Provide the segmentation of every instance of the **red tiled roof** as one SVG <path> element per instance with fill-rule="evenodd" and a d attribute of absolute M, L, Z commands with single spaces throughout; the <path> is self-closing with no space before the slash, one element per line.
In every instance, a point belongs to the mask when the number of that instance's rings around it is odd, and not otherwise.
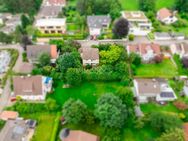
<path fill-rule="evenodd" d="M 164 19 L 168 17 L 173 15 L 170 10 L 167 9 L 167 8 L 163 8 L 158 11 L 158 16 L 160 19 Z"/>
<path fill-rule="evenodd" d="M 188 123 L 185 123 L 184 125 L 184 129 L 185 141 L 188 141 Z"/>
<path fill-rule="evenodd" d="M 18 116 L 19 115 L 18 112 L 12 111 L 3 111 L 0 116 L 0 119 L 5 120 L 12 119 L 16 119 Z"/>
<path fill-rule="evenodd" d="M 77 130 L 73 130 L 75 131 L 70 131 L 70 132 L 67 138 L 63 139 L 63 141 L 99 141 L 99 137 L 95 135 L 85 132 Z"/>
<path fill-rule="evenodd" d="M 58 57 L 57 46 L 55 45 L 51 45 L 51 58 L 56 59 Z"/>
<path fill-rule="evenodd" d="M 148 50 L 154 50 L 152 51 L 156 54 L 160 54 L 161 53 L 160 46 L 160 45 L 152 43 L 150 44 L 141 44 L 133 45 L 129 45 L 128 48 L 130 52 L 138 53 L 142 55 L 146 54 Z"/>

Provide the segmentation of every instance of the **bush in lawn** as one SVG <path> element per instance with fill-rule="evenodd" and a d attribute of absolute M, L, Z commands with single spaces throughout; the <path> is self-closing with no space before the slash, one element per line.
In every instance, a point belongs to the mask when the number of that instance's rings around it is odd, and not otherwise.
<path fill-rule="evenodd" d="M 129 36 L 129 41 L 134 41 L 134 36 L 135 35 L 131 34 Z"/>
<path fill-rule="evenodd" d="M 83 118 L 84 119 L 86 111 L 87 111 L 87 107 L 83 102 L 79 100 L 70 99 L 64 103 L 62 113 L 63 111 L 63 116 L 68 123 L 73 124 L 77 124 L 81 122 L 82 122 Z"/>
<path fill-rule="evenodd" d="M 182 60 L 183 67 L 187 69 L 188 67 L 188 57 L 183 57 Z"/>
<path fill-rule="evenodd" d="M 184 141 L 185 140 L 184 137 L 184 133 L 182 129 L 176 128 L 175 129 L 171 129 L 166 131 L 166 132 L 161 135 L 161 137 L 157 138 L 156 141 Z"/>
<path fill-rule="evenodd" d="M 172 26 L 176 28 L 187 27 L 187 22 L 185 20 L 179 19 L 179 20 L 172 24 Z"/>
<path fill-rule="evenodd" d="M 121 137 L 120 130 L 116 130 L 118 129 L 114 130 L 109 128 L 105 130 L 105 135 L 102 139 L 102 141 L 121 141 Z"/>
<path fill-rule="evenodd" d="M 46 109 L 49 111 L 54 112 L 52 111 L 57 111 L 59 107 L 59 106 L 56 101 L 56 100 L 49 98 L 47 99 L 45 105 L 46 103 Z"/>
<path fill-rule="evenodd" d="M 78 68 L 69 68 L 66 73 L 65 75 L 66 81 L 68 84 L 75 86 L 76 85 L 80 85 L 83 79 L 83 70 Z"/>
<path fill-rule="evenodd" d="M 27 55 L 25 51 L 23 54 L 22 52 L 22 61 L 24 62 L 28 62 Z"/>
<path fill-rule="evenodd" d="M 119 97 L 116 96 L 112 94 L 104 94 L 106 95 L 102 95 L 98 100 L 96 105 L 95 114 L 96 118 L 98 118 L 100 122 L 101 126 L 105 127 L 106 128 L 117 128 L 115 129 L 121 128 L 123 127 L 127 118 L 127 114 L 126 105 L 124 105 Z"/>
<path fill-rule="evenodd" d="M 182 123 L 182 122 L 177 115 L 173 114 L 173 113 L 157 112 L 152 112 L 151 114 L 150 112 L 149 119 L 149 123 L 151 126 L 153 128 L 161 132 L 163 132 L 169 129 L 174 128 L 180 128 Z"/>

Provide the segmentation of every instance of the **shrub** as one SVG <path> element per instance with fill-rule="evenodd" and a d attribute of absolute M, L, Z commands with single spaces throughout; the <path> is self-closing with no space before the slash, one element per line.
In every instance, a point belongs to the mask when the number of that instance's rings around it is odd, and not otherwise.
<path fill-rule="evenodd" d="M 134 36 L 135 35 L 131 34 L 129 36 L 129 41 L 133 41 L 134 40 Z"/>

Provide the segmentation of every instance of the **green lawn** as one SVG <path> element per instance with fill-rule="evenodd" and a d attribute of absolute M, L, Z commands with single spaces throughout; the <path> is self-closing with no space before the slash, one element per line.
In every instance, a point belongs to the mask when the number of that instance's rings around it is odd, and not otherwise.
<path fill-rule="evenodd" d="M 177 108 L 171 103 L 169 103 L 166 105 L 161 105 L 154 103 L 149 103 L 145 104 L 141 104 L 141 110 L 145 113 L 150 113 L 154 111 L 157 112 L 163 111 L 164 112 L 171 112 L 178 113 L 179 112 Z"/>
<path fill-rule="evenodd" d="M 35 113 L 37 114 L 33 114 L 23 115 L 24 118 L 29 119 L 34 119 L 38 121 L 38 124 L 36 128 L 34 137 L 33 137 L 32 141 L 49 141 L 51 137 L 52 132 L 55 118 L 56 118 L 56 114 L 42 113 Z"/>
<path fill-rule="evenodd" d="M 121 4 L 123 9 L 128 10 L 138 10 L 139 8 L 139 0 L 119 0 Z M 169 7 L 170 8 L 174 6 L 175 0 L 156 0 L 156 9 L 159 9 L 165 7 Z"/>
<path fill-rule="evenodd" d="M 93 108 L 95 103 L 96 103 L 98 97 L 103 94 L 108 93 L 113 93 L 117 91 L 117 89 L 121 87 L 122 86 L 120 83 L 116 82 L 86 82 L 84 83 L 80 86 L 69 88 L 62 88 L 63 84 L 62 82 L 59 82 L 58 86 L 55 89 L 54 93 L 48 96 L 49 97 L 56 99 L 58 103 L 59 104 L 63 105 L 65 101 L 66 101 L 70 98 L 83 100 L 82 101 L 86 104 L 87 104 L 89 108 Z"/>
<path fill-rule="evenodd" d="M 142 64 L 136 68 L 135 72 L 135 76 L 138 77 L 156 77 L 171 78 L 177 75 L 178 74 L 176 66 L 173 64 L 171 60 L 163 60 L 163 62 L 158 64 Z"/>
<path fill-rule="evenodd" d="M 145 127 L 139 130 L 137 129 L 132 128 L 134 127 L 130 128 L 132 127 L 128 128 L 127 127 L 124 131 L 124 140 L 122 141 L 151 141 L 156 138 L 160 136 L 159 133 L 158 133 L 152 129 L 148 127 Z"/>

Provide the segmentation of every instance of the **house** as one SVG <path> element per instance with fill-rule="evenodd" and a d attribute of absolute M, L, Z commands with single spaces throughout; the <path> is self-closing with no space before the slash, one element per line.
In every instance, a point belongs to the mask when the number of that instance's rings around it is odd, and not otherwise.
<path fill-rule="evenodd" d="M 19 72 L 21 73 L 28 74 L 26 73 L 31 73 L 33 69 L 33 64 L 28 62 L 24 62 L 20 65 Z"/>
<path fill-rule="evenodd" d="M 39 57 L 42 53 L 46 53 L 50 55 L 51 59 L 51 62 L 54 63 L 55 63 L 56 59 L 58 58 L 59 54 L 57 50 L 57 46 L 55 45 L 28 45 L 27 47 L 26 54 L 27 52 L 27 57 L 30 63 L 31 62 L 35 63 L 37 62 Z"/>
<path fill-rule="evenodd" d="M 80 52 L 83 64 L 83 66 L 84 66 L 88 65 L 95 66 L 99 64 L 99 52 L 98 48 L 87 47 L 83 47 L 79 49 L 79 53 Z"/>
<path fill-rule="evenodd" d="M 108 28 L 111 22 L 111 20 L 110 16 L 106 15 L 105 17 L 105 15 L 101 16 L 97 16 L 93 15 L 95 16 L 87 16 L 87 23 L 89 30 L 90 36 L 94 39 L 96 39 L 97 36 L 102 35 L 100 34 L 104 31 L 103 30 Z"/>
<path fill-rule="evenodd" d="M 175 44 L 172 44 L 170 47 L 171 52 L 174 56 L 174 54 L 177 54 L 181 57 L 179 58 L 186 57 L 188 56 L 188 44 L 186 43 L 182 43 L 178 44 L 179 43 Z"/>
<path fill-rule="evenodd" d="M 21 25 L 21 20 L 20 19 L 21 15 L 20 14 L 14 15 L 5 14 L 4 17 L 4 27 L 1 28 L 0 31 L 5 33 L 8 34 L 9 34 L 15 31 L 17 26 L 20 25 Z"/>
<path fill-rule="evenodd" d="M 132 53 L 132 52 L 140 55 L 143 61 L 146 62 L 153 60 L 155 56 L 161 55 L 161 51 L 160 46 L 161 45 L 153 43 L 147 44 L 142 43 L 144 44 L 139 44 L 131 45 L 131 44 L 127 46 L 127 50 L 128 54 Z"/>
<path fill-rule="evenodd" d="M 135 95 L 137 98 L 139 103 L 145 103 L 150 101 L 151 100 L 159 102 L 173 101 L 173 100 L 177 99 L 177 98 L 173 90 L 168 84 L 166 80 L 162 79 L 157 79 L 153 78 L 155 79 L 134 79 L 134 87 Z"/>
<path fill-rule="evenodd" d="M 157 19 L 163 23 L 167 24 L 171 24 L 177 21 L 178 20 L 176 16 L 176 12 L 173 12 L 166 8 L 164 8 L 160 9 L 157 13 Z"/>
<path fill-rule="evenodd" d="M 79 130 L 75 130 L 63 129 L 60 133 L 60 137 L 61 141 L 100 141 L 98 136 L 92 134 Z"/>
<path fill-rule="evenodd" d="M 171 40 L 172 39 L 169 33 L 165 32 L 155 32 L 154 36 L 155 38 L 155 40 Z"/>
<path fill-rule="evenodd" d="M 65 34 L 66 30 L 66 19 L 64 18 L 51 18 L 49 19 L 39 19 L 37 20 L 35 25 L 36 27 L 41 33 L 46 34 Z"/>
<path fill-rule="evenodd" d="M 149 33 L 151 32 L 152 28 L 152 24 L 149 20 L 145 15 L 144 12 L 140 11 L 122 11 L 124 12 L 120 12 L 122 13 L 122 17 L 128 20 L 129 22 L 129 34 L 132 34 L 136 36 L 145 36 Z"/>
<path fill-rule="evenodd" d="M 19 113 L 14 111 L 3 111 L 0 115 L 0 119 L 3 120 L 7 121 L 8 120 L 14 120 L 18 118 L 19 117 Z"/>
<path fill-rule="evenodd" d="M 185 141 L 188 141 L 188 123 L 184 123 L 183 130 L 184 128 L 184 133 Z"/>
<path fill-rule="evenodd" d="M 46 19 L 57 18 L 59 14 L 62 10 L 62 7 L 61 6 L 57 6 L 53 5 L 54 6 L 42 6 L 36 18 L 37 19 Z"/>
<path fill-rule="evenodd" d="M 62 7 L 66 6 L 66 0 L 44 0 L 43 5 L 48 6 L 61 6 Z"/>
<path fill-rule="evenodd" d="M 3 141 L 29 141 L 31 140 L 35 130 L 33 128 L 29 128 L 29 127 L 25 120 L 19 119 L 15 120 L 8 120 L 5 125 L 0 132 L 0 140 Z"/>
<path fill-rule="evenodd" d="M 13 90 L 14 92 L 13 97 L 20 97 L 25 100 L 45 100 L 45 98 L 48 92 L 50 92 L 52 88 L 52 78 L 39 75 L 35 76 L 15 76 L 13 79 L 13 85 L 14 89 Z"/>
<path fill-rule="evenodd" d="M 182 33 L 174 33 L 160 32 L 155 32 L 154 35 L 155 40 L 165 40 L 163 41 L 168 40 L 184 40 L 185 39 L 185 35 Z"/>

